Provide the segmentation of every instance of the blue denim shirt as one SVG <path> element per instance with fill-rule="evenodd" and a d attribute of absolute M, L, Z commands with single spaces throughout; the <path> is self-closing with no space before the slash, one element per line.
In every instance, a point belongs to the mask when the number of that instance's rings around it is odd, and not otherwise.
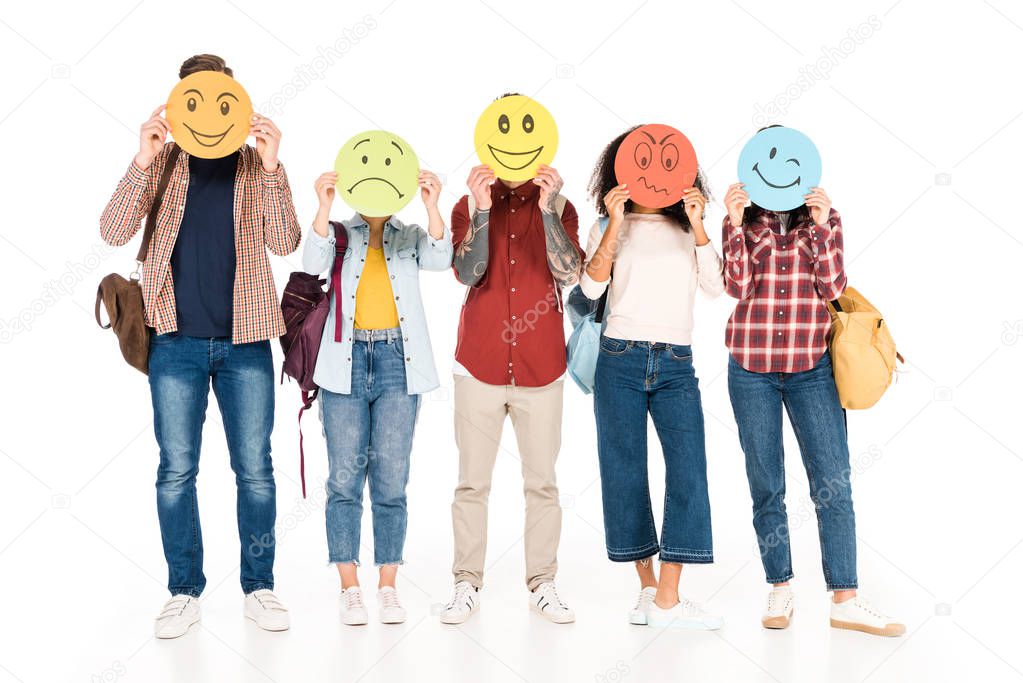
<path fill-rule="evenodd" d="M 443 239 L 435 240 L 419 225 L 406 225 L 393 216 L 385 224 L 383 236 L 383 250 L 403 338 L 406 360 L 406 380 L 409 394 L 422 394 L 437 388 L 439 384 L 419 286 L 419 270 L 441 271 L 451 267 L 453 252 L 450 230 L 446 227 Z M 342 304 L 342 342 L 334 342 L 335 308 L 333 295 L 313 377 L 317 385 L 335 393 L 350 394 L 355 294 L 364 265 L 369 241 L 369 227 L 358 213 L 343 223 L 348 235 L 349 245 L 344 257 L 341 276 Z M 333 261 L 335 251 L 333 234 L 324 239 L 311 229 L 303 251 L 303 267 L 306 272 L 316 275 L 328 273 Z"/>

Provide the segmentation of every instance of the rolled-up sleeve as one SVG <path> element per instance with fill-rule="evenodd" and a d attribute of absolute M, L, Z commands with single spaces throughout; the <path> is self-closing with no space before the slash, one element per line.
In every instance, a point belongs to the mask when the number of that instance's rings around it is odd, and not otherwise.
<path fill-rule="evenodd" d="M 446 225 L 441 239 L 435 239 L 425 230 L 416 225 L 418 233 L 418 262 L 421 270 L 436 271 L 441 271 L 451 267 L 453 255 L 452 233 Z"/>
<path fill-rule="evenodd" d="M 314 229 L 310 228 L 303 250 L 303 269 L 308 273 L 314 275 L 322 274 L 331 266 L 335 253 L 335 238 L 332 233 L 327 237 L 320 236 Z"/>

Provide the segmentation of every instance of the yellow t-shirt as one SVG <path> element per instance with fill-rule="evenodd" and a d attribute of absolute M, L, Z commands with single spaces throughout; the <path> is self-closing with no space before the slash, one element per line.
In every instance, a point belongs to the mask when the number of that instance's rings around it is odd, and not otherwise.
<path fill-rule="evenodd" d="M 366 261 L 357 287 L 354 325 L 356 329 L 386 329 L 399 327 L 398 316 L 383 251 L 379 248 L 367 248 Z"/>

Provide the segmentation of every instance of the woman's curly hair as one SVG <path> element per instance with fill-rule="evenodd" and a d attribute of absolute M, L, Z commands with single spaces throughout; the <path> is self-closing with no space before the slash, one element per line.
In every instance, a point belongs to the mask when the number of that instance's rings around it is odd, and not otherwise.
<path fill-rule="evenodd" d="M 612 189 L 619 184 L 614 171 L 615 158 L 624 139 L 639 126 L 633 126 L 619 135 L 606 146 L 599 158 L 592 173 L 587 189 L 590 196 L 594 201 L 596 210 L 600 216 L 607 216 L 608 212 L 604 202 L 604 196 Z M 691 231 L 691 224 L 685 212 L 682 200 L 661 210 L 661 213 L 675 219 L 680 225 L 683 231 L 687 232 Z M 698 173 L 694 186 L 699 189 L 709 202 L 711 198 L 708 182 L 701 168 Z M 632 211 L 633 204 L 630 199 L 625 206 L 626 211 Z"/>

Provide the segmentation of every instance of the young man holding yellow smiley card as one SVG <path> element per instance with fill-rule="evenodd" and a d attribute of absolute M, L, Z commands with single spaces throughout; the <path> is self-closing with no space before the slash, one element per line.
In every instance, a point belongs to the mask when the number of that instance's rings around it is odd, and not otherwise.
<path fill-rule="evenodd" d="M 276 501 L 270 446 L 274 409 L 274 371 L 269 340 L 286 331 L 266 251 L 285 256 L 298 248 L 300 234 L 287 177 L 277 158 L 281 134 L 271 120 L 253 113 L 249 97 L 220 57 L 200 54 L 185 61 L 166 107 L 158 107 L 141 128 L 139 150 L 100 218 L 101 237 L 112 245 L 123 245 L 133 237 L 153 203 L 157 185 L 167 164 L 174 164 L 158 213 L 141 281 L 147 324 L 153 328 L 149 354 L 149 375 L 160 460 L 157 476 L 157 504 L 171 596 L 156 620 L 155 635 L 161 639 L 181 636 L 200 618 L 198 599 L 206 583 L 202 569 L 203 551 L 195 484 L 210 383 L 218 401 L 237 484 L 237 512 L 241 551 L 240 579 L 245 598 L 245 616 L 270 631 L 289 629 L 289 614 L 273 593 Z M 244 144 L 249 135 L 256 138 L 256 148 Z M 165 143 L 169 132 L 177 145 Z"/>
<path fill-rule="evenodd" d="M 557 146 L 557 130 L 549 111 L 528 97 L 512 94 L 497 99 L 483 112 L 476 129 L 476 149 L 483 163 L 473 168 L 467 182 L 471 194 L 458 202 L 452 216 L 455 274 L 469 288 L 461 314 L 455 364 L 455 432 L 460 454 L 459 479 L 452 507 L 455 540 L 454 595 L 441 616 L 442 623 L 464 623 L 478 608 L 486 548 L 487 502 L 503 424 L 509 414 L 519 443 L 526 499 L 525 537 L 526 577 L 531 609 L 557 624 L 574 621 L 574 612 L 560 600 L 554 584 L 561 525 L 561 512 L 554 467 L 560 447 L 563 379 L 567 364 L 560 289 L 578 281 L 583 255 L 578 243 L 578 218 L 574 207 L 561 196 L 562 178 L 550 164 Z"/>

